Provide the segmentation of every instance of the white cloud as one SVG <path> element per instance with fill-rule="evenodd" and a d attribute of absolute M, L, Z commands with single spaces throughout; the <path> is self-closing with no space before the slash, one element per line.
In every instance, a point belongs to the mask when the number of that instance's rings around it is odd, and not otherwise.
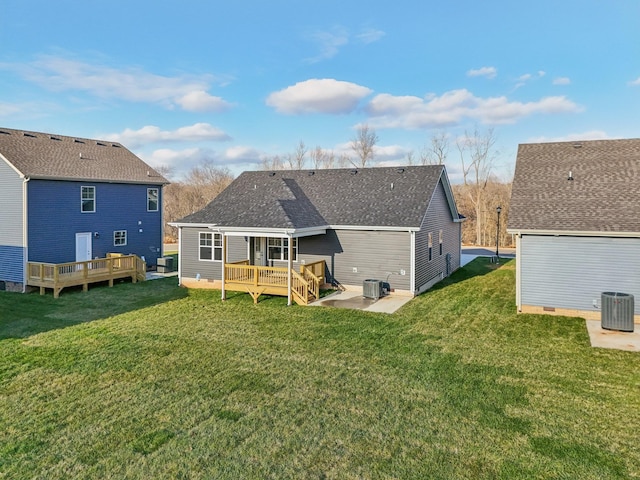
<path fill-rule="evenodd" d="M 638 78 L 632 81 L 628 82 L 630 86 L 640 86 L 640 77 L 638 77 Z"/>
<path fill-rule="evenodd" d="M 4 103 L 0 102 L 0 117 L 7 117 L 12 116 L 22 111 L 23 109 L 24 108 L 16 104 Z"/>
<path fill-rule="evenodd" d="M 309 35 L 309 38 L 318 45 L 320 52 L 315 56 L 304 60 L 308 63 L 314 63 L 334 57 L 342 46 L 346 45 L 349 41 L 349 35 L 343 27 L 336 27 L 331 31 L 317 31 Z"/>
<path fill-rule="evenodd" d="M 311 113 L 342 114 L 352 112 L 357 106 L 360 100 L 371 93 L 371 89 L 353 83 L 329 79 L 310 79 L 270 94 L 266 100 L 267 105 L 275 108 L 278 112 L 288 114 L 306 114 Z"/>
<path fill-rule="evenodd" d="M 195 167 L 207 164 L 222 168 L 239 167 L 241 170 L 245 168 L 253 168 L 260 163 L 261 155 L 256 149 L 249 147 L 238 146 L 232 147 L 221 152 L 212 149 L 200 148 L 191 148 L 179 150 L 169 149 L 157 149 L 148 154 L 137 153 L 143 160 L 153 167 L 157 168 L 162 167 L 170 169 L 171 173 L 170 177 L 174 180 L 179 180 Z"/>
<path fill-rule="evenodd" d="M 355 36 L 361 43 L 365 44 L 369 44 L 377 41 L 384 37 L 387 34 L 383 31 L 374 29 L 365 29 L 360 33 Z"/>
<path fill-rule="evenodd" d="M 345 27 L 338 25 L 329 30 L 316 31 L 307 35 L 307 38 L 317 45 L 319 53 L 311 57 L 305 59 L 305 63 L 315 63 L 335 57 L 339 52 L 341 48 L 349 44 L 352 38 L 355 38 L 356 42 L 360 44 L 367 45 L 376 42 L 387 34 L 383 31 L 371 28 L 366 28 L 354 35 L 349 32 Z"/>
<path fill-rule="evenodd" d="M 202 90 L 198 91 L 194 91 L 187 94 L 182 97 L 175 99 L 176 103 L 180 105 L 184 110 L 194 112 L 218 112 L 226 110 L 230 107 L 230 104 L 221 98 L 216 96 L 213 96 Z"/>
<path fill-rule="evenodd" d="M 228 109 L 231 105 L 218 97 L 213 97 L 206 93 L 216 79 L 211 75 L 195 76 L 191 75 L 169 76 L 156 75 L 134 67 L 119 69 L 97 64 L 93 64 L 52 56 L 44 56 L 27 65 L 10 65 L 4 64 L 2 68 L 15 70 L 27 80 L 54 91 L 81 91 L 104 99 L 118 99 L 134 102 L 158 103 L 170 108 L 179 106 L 187 110 L 216 112 Z"/>
<path fill-rule="evenodd" d="M 558 77 L 553 80 L 553 85 L 569 85 L 571 82 L 570 78 L 568 77 Z"/>
<path fill-rule="evenodd" d="M 568 134 L 564 136 L 554 137 L 549 137 L 541 136 L 528 139 L 527 143 L 561 142 L 568 141 L 591 140 L 603 140 L 612 138 L 604 132 L 600 130 L 592 130 L 584 132 Z"/>
<path fill-rule="evenodd" d="M 387 94 L 381 94 L 374 97 L 366 108 L 372 119 L 371 126 L 379 128 L 407 128 L 411 129 L 441 127 L 457 124 L 467 119 L 489 124 L 504 124 L 513 123 L 521 118 L 535 114 L 549 114 L 578 112 L 582 108 L 563 96 L 548 97 L 532 102 L 509 101 L 505 96 L 482 98 L 474 95 L 466 89 L 448 91 L 440 96 L 429 96 L 425 98 L 403 96 L 398 97 Z"/>
<path fill-rule="evenodd" d="M 467 76 L 472 77 L 476 77 L 480 76 L 485 77 L 491 79 L 496 77 L 497 73 L 497 69 L 494 67 L 482 67 L 478 69 L 472 69 L 467 71 Z"/>
<path fill-rule="evenodd" d="M 102 138 L 121 143 L 129 148 L 136 148 L 149 144 L 171 142 L 228 141 L 232 138 L 221 130 L 207 123 L 197 123 L 193 125 L 182 127 L 172 131 L 162 130 L 158 126 L 149 125 L 136 130 L 126 129 L 121 133 L 104 135 Z"/>

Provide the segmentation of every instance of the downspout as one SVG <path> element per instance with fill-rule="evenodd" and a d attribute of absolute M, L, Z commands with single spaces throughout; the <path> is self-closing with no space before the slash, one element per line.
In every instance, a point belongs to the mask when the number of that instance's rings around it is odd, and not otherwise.
<path fill-rule="evenodd" d="M 516 236 L 516 299 L 517 311 L 520 312 L 522 311 L 521 291 L 521 273 L 522 269 L 521 240 L 521 235 L 519 232 Z"/>
<path fill-rule="evenodd" d="M 415 250 L 416 246 L 415 237 L 415 231 L 410 231 L 410 289 L 415 297 L 416 293 L 417 295 L 417 290 L 415 282 L 416 271 L 416 254 Z"/>
<path fill-rule="evenodd" d="M 184 258 L 182 255 L 182 226 L 179 226 L 178 229 L 178 285 L 181 286 L 182 272 L 182 263 L 179 259 Z"/>
<path fill-rule="evenodd" d="M 23 240 L 22 244 L 24 249 L 23 266 L 23 282 L 22 293 L 26 293 L 27 289 L 28 271 L 27 272 L 28 266 L 28 187 L 27 183 L 29 182 L 30 178 L 26 176 L 23 179 L 23 198 L 22 202 L 23 206 Z"/>
<path fill-rule="evenodd" d="M 227 252 L 226 235 L 222 232 L 220 232 L 222 239 L 222 256 L 221 279 L 221 297 L 222 301 L 226 301 L 225 279 L 227 256 Z"/>
<path fill-rule="evenodd" d="M 292 235 L 287 233 L 288 243 L 288 304 L 286 305 L 291 306 L 292 304 L 292 270 L 293 266 L 292 255 Z"/>

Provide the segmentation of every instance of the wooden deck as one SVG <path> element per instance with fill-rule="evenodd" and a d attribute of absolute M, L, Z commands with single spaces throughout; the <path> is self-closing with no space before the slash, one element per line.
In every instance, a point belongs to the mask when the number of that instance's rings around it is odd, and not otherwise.
<path fill-rule="evenodd" d="M 294 270 L 289 271 L 286 267 L 266 267 L 250 265 L 249 259 L 237 262 L 225 264 L 225 279 L 224 286 L 225 290 L 246 292 L 250 294 L 256 304 L 261 294 L 284 296 L 288 296 L 288 284 L 289 274 L 291 278 L 291 289 L 293 301 L 301 305 L 306 305 L 318 299 L 320 294 L 320 288 L 325 282 L 325 262 L 321 261 L 301 266 L 299 272 Z"/>
<path fill-rule="evenodd" d="M 146 263 L 136 255 L 114 255 L 103 258 L 80 262 L 73 262 L 58 264 L 35 262 L 28 262 L 27 266 L 28 270 L 27 285 L 39 287 L 41 296 L 45 294 L 45 290 L 49 288 L 53 290 L 54 298 L 58 298 L 61 291 L 66 287 L 82 285 L 84 291 L 88 291 L 88 285 L 92 283 L 108 281 L 111 288 L 115 279 L 130 277 L 133 283 L 146 280 Z"/>

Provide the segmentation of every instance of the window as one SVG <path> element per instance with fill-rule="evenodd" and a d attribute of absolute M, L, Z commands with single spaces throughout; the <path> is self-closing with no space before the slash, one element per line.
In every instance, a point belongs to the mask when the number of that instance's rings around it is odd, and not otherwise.
<path fill-rule="evenodd" d="M 222 261 L 222 235 L 217 233 L 204 232 L 200 232 L 199 237 L 199 260 L 216 261 Z"/>
<path fill-rule="evenodd" d="M 268 238 L 268 260 L 284 261 L 288 261 L 288 238 Z M 293 261 L 297 261 L 297 239 L 294 237 L 292 245 Z"/>
<path fill-rule="evenodd" d="M 81 186 L 81 213 L 91 213 L 95 212 L 95 186 Z"/>
<path fill-rule="evenodd" d="M 121 230 L 119 231 L 114 231 L 113 241 L 113 245 L 116 246 L 123 246 L 127 245 L 127 231 L 125 230 Z"/>
<path fill-rule="evenodd" d="M 147 211 L 153 212 L 158 211 L 159 207 L 158 208 L 159 188 L 147 188 Z"/>
<path fill-rule="evenodd" d="M 443 232 L 442 228 L 439 232 L 439 255 L 441 256 L 443 253 Z"/>
<path fill-rule="evenodd" d="M 432 259 L 432 242 L 433 244 L 432 234 L 430 231 L 428 234 L 428 261 L 431 261 Z"/>

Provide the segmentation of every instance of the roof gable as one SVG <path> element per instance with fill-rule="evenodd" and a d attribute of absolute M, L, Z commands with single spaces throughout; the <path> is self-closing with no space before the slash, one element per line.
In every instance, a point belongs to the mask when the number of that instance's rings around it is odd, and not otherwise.
<path fill-rule="evenodd" d="M 640 143 L 640 139 L 625 139 L 527 144 L 519 145 L 511 198 L 508 226 L 509 230 L 565 231 L 570 232 L 640 232 Z"/>
<path fill-rule="evenodd" d="M 328 169 L 267 172 L 263 171 L 244 172 L 224 191 L 202 210 L 187 217 L 177 223 L 214 224 L 221 226 L 244 228 L 290 228 L 299 229 L 323 226 L 356 226 L 406 228 L 419 228 L 434 191 L 442 178 L 445 190 L 449 187 L 444 166 L 415 166 L 411 167 L 391 167 L 355 169 Z M 458 219 L 455 203 L 451 203 L 453 218 Z"/>
<path fill-rule="evenodd" d="M 26 177 L 38 179 L 81 180 L 111 182 L 155 184 L 164 184 L 169 183 L 164 177 L 119 143 L 106 141 L 70 137 L 58 135 L 0 128 L 0 155 L 19 172 Z"/>

